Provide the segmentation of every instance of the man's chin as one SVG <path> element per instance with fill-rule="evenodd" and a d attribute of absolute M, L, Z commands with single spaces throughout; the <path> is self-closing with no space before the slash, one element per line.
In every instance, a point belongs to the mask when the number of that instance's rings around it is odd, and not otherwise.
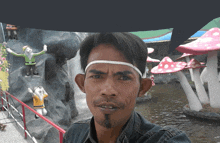
<path fill-rule="evenodd" d="M 108 129 L 112 128 L 113 127 L 114 127 L 111 120 L 110 119 L 109 115 L 110 117 L 110 115 L 105 114 L 104 117 L 95 117 L 94 119 L 99 125 Z"/>

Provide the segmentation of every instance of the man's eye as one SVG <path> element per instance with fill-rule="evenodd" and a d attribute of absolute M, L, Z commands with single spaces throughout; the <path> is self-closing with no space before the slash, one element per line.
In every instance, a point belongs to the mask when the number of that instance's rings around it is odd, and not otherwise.
<path fill-rule="evenodd" d="M 122 76 L 118 79 L 123 80 L 131 80 L 131 78 L 127 76 Z"/>
<path fill-rule="evenodd" d="M 91 78 L 94 78 L 97 79 L 102 77 L 99 75 L 92 75 Z"/>

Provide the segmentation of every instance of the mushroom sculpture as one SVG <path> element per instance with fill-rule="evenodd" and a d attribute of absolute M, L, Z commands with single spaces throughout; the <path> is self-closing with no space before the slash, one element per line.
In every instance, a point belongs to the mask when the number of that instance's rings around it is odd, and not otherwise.
<path fill-rule="evenodd" d="M 154 51 L 154 49 L 149 47 L 146 49 L 148 50 L 148 54 L 155 52 Z"/>
<path fill-rule="evenodd" d="M 201 63 L 194 59 L 191 59 L 190 61 L 185 68 L 186 69 L 192 69 L 193 71 L 193 77 L 196 89 L 197 94 L 199 99 L 202 104 L 207 104 L 209 103 L 209 99 L 204 87 L 201 81 L 200 76 L 200 68 L 207 67 L 202 65 L 201 64 Z"/>
<path fill-rule="evenodd" d="M 165 57 L 159 64 L 159 65 L 153 68 L 152 67 L 151 73 L 156 74 L 160 74 L 175 73 L 180 81 L 180 83 L 187 97 L 189 104 L 190 109 L 196 111 L 200 111 L 202 108 L 202 106 L 198 98 L 191 87 L 187 80 L 187 79 L 183 73 L 180 71 L 183 70 L 185 68 L 186 64 L 185 62 L 173 62 L 169 57 Z"/>
<path fill-rule="evenodd" d="M 154 59 L 148 56 L 147 59 L 148 64 L 150 62 L 160 62 L 160 60 L 156 59 Z"/>
<path fill-rule="evenodd" d="M 147 57 L 146 63 L 147 62 L 148 63 L 155 62 L 159 62 L 161 61 L 156 59 L 150 58 L 148 55 Z M 154 52 L 154 49 L 149 47 L 146 49 L 148 50 L 148 54 L 150 54 Z M 149 70 L 147 66 L 146 65 L 145 72 L 143 75 L 143 78 L 145 78 L 147 73 L 148 73 Z"/>
<path fill-rule="evenodd" d="M 175 60 L 180 60 L 185 59 L 187 63 L 189 63 L 191 59 L 194 55 L 192 54 L 186 53 L 183 53 L 183 55 Z M 189 69 L 190 74 L 192 82 L 193 80 L 194 82 L 193 77 L 193 73 L 192 69 Z"/>
<path fill-rule="evenodd" d="M 148 56 L 146 62 L 149 63 L 156 62 L 160 62 L 160 60 L 151 58 Z M 148 67 L 146 66 L 145 72 L 143 78 L 145 78 L 148 71 Z"/>
<path fill-rule="evenodd" d="M 184 45 L 181 45 L 176 48 L 179 52 L 186 53 L 190 53 L 196 55 L 208 54 L 207 59 L 207 72 L 208 74 L 206 75 L 208 79 L 208 86 L 210 101 L 210 106 L 214 108 L 220 108 L 220 86 L 218 78 L 217 65 L 218 67 L 217 61 L 218 63 L 217 57 L 217 53 L 219 49 L 220 51 L 220 29 L 218 28 L 212 28 L 196 40 L 192 42 L 188 43 Z"/>

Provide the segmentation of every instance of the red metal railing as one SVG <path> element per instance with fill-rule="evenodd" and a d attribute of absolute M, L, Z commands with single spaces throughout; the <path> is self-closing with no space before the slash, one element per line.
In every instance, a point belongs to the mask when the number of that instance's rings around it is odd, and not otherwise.
<path fill-rule="evenodd" d="M 22 113 L 24 126 L 25 140 L 27 137 L 26 123 L 25 116 L 25 109 L 24 107 L 28 108 L 28 109 L 36 114 L 41 118 L 50 124 L 58 130 L 59 132 L 60 143 L 64 142 L 63 141 L 63 135 L 65 132 L 65 130 L 60 127 L 45 117 L 37 112 L 33 109 L 18 99 L 9 93 L 7 92 L 5 92 L 6 95 L 7 105 L 9 109 L 9 105 L 12 106 L 12 105 L 9 104 L 8 100 L 8 96 L 10 96 L 17 101 L 22 105 Z M 3 104 L 3 95 L 1 99 L 2 101 L 2 106 Z M 4 108 L 4 107 L 5 106 L 1 107 Z M 3 92 L 2 90 L 1 93 Z M 8 109 L 6 110 L 8 111 Z"/>

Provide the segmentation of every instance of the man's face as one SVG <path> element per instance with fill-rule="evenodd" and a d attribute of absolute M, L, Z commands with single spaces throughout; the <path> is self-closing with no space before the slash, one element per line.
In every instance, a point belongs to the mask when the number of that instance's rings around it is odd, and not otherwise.
<path fill-rule="evenodd" d="M 84 91 L 86 94 L 86 98 L 88 106 L 90 110 L 94 117 L 95 121 L 99 124 L 108 128 L 115 127 L 118 125 L 124 124 L 129 118 L 135 106 L 136 98 L 138 95 L 140 87 L 140 83 L 139 74 L 131 67 L 124 65 L 109 64 L 103 63 L 99 63 L 97 64 L 93 64 L 87 69 L 84 84 Z M 89 56 L 87 64 L 93 61 L 98 60 L 106 60 L 113 61 L 128 62 L 122 53 L 113 46 L 108 44 L 101 44 L 94 48 L 91 52 Z"/>

